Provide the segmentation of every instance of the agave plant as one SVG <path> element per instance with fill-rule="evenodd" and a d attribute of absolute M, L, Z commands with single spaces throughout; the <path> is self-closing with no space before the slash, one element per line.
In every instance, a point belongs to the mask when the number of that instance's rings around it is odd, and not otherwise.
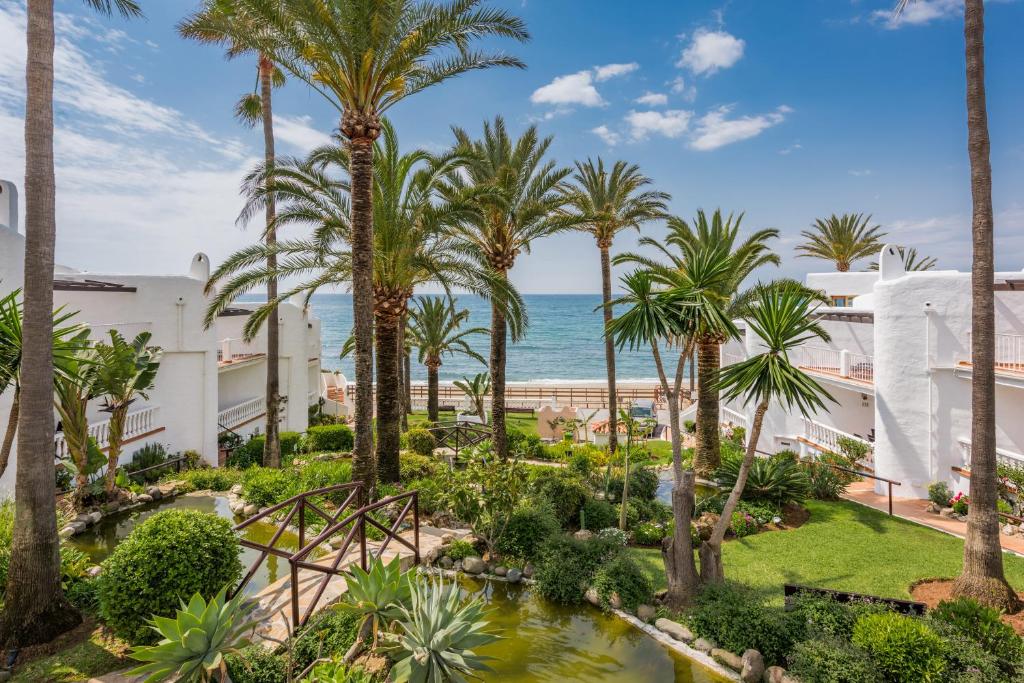
<path fill-rule="evenodd" d="M 361 667 L 348 666 L 338 661 L 332 660 L 317 663 L 306 677 L 302 679 L 302 683 L 371 683 L 374 679 L 372 675 L 368 673 Z"/>
<path fill-rule="evenodd" d="M 388 649 L 398 655 L 391 673 L 393 680 L 414 683 L 466 682 L 465 676 L 475 677 L 476 672 L 492 671 L 486 663 L 491 657 L 476 654 L 472 649 L 497 641 L 501 637 L 486 630 L 488 623 L 484 613 L 484 602 L 479 599 L 463 599 L 458 584 L 426 581 L 412 584 L 410 607 L 401 608 L 401 615 L 395 625 L 398 633 L 386 634 Z"/>
<path fill-rule="evenodd" d="M 348 590 L 342 597 L 342 606 L 362 614 L 363 618 L 356 640 L 344 658 L 344 663 L 349 663 L 365 648 L 367 640 L 372 636 L 374 648 L 377 643 L 377 636 L 383 622 L 400 616 L 400 609 L 408 603 L 411 590 L 408 574 L 401 569 L 400 560 L 397 556 L 387 565 L 379 558 L 373 560 L 367 571 L 354 564 L 345 575 Z"/>
<path fill-rule="evenodd" d="M 156 645 L 135 648 L 130 654 L 132 658 L 146 663 L 131 671 L 130 676 L 148 674 L 143 683 L 153 683 L 173 679 L 181 683 L 205 683 L 209 681 L 230 682 L 224 656 L 249 644 L 247 636 L 256 622 L 248 618 L 256 604 L 245 600 L 242 592 L 228 601 L 226 597 L 228 587 L 224 586 L 208 603 L 197 592 L 186 605 L 184 600 L 174 619 L 153 615 L 150 626 L 163 637 Z"/>

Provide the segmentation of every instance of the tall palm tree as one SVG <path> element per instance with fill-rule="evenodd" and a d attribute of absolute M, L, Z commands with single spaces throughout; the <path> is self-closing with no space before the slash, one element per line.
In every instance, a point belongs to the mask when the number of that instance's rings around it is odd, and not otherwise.
<path fill-rule="evenodd" d="M 225 46 L 227 58 L 231 59 L 250 52 L 244 46 L 248 36 L 263 29 L 258 25 L 246 22 L 247 15 L 236 12 L 234 0 L 205 0 L 201 9 L 178 24 L 178 31 L 184 37 Z M 284 86 L 284 76 L 265 53 L 257 53 L 257 91 L 243 96 L 235 107 L 236 118 L 251 127 L 261 123 L 263 135 L 265 164 L 272 168 L 275 158 L 275 142 L 273 126 L 272 88 Z M 267 356 L 265 434 L 263 465 L 270 467 L 281 467 L 279 428 L 281 405 L 279 366 L 280 341 L 278 324 L 268 324 L 267 329 Z M 268 197 L 265 207 L 265 226 L 263 238 L 268 245 L 276 243 L 276 231 L 273 224 L 275 205 L 272 197 Z M 276 299 L 278 291 L 277 278 L 270 278 L 266 284 L 268 300 Z M 276 269 L 276 255 L 272 251 L 268 256 L 268 271 Z M 273 321 L 277 319 L 276 310 L 269 317 Z"/>
<path fill-rule="evenodd" d="M 823 398 L 833 399 L 814 379 L 790 363 L 788 355 L 796 347 L 813 340 L 830 341 L 830 336 L 819 324 L 814 313 L 817 307 L 826 303 L 822 295 L 790 280 L 756 286 L 748 298 L 744 318 L 765 349 L 760 354 L 721 369 L 719 381 L 726 401 L 742 398 L 745 406 L 752 403 L 756 406 L 746 449 L 736 481 L 709 539 L 702 542 L 699 553 L 702 583 L 721 582 L 724 578 L 721 555 L 721 546 L 752 466 L 761 434 L 764 417 L 771 402 L 778 401 L 791 411 L 794 407 L 804 415 L 827 409 Z"/>
<path fill-rule="evenodd" d="M 501 116 L 492 122 L 484 122 L 483 138 L 473 139 L 464 129 L 454 128 L 457 150 L 466 160 L 459 173 L 450 176 L 447 196 L 460 215 L 454 231 L 461 242 L 461 249 L 502 281 L 506 281 L 518 255 L 529 251 L 533 241 L 579 225 L 579 217 L 563 211 L 568 201 L 564 181 L 571 172 L 569 168 L 559 168 L 554 161 L 545 159 L 552 141 L 551 137 L 540 139 L 535 126 L 531 126 L 516 141 L 511 138 Z M 526 319 L 517 322 L 508 319 L 503 301 L 492 299 L 491 343 L 489 363 L 492 386 L 492 425 L 494 450 L 503 460 L 509 456 L 505 418 L 505 377 L 508 337 L 517 342 L 525 330 Z"/>
<path fill-rule="evenodd" d="M 876 254 L 882 246 L 881 240 L 887 233 L 881 232 L 881 226 L 869 227 L 871 216 L 862 214 L 844 214 L 840 217 L 834 214 L 827 218 L 815 220 L 811 230 L 801 231 L 801 235 L 806 241 L 796 247 L 798 257 L 817 258 L 834 262 L 837 272 L 847 272 L 855 261 Z"/>
<path fill-rule="evenodd" d="M 670 197 L 667 193 L 642 189 L 653 181 L 641 173 L 638 166 L 621 161 L 615 161 L 610 173 L 606 171 L 603 159 L 598 158 L 596 164 L 589 159 L 585 162 L 576 162 L 576 171 L 573 176 L 574 186 L 570 192 L 570 203 L 583 219 L 580 229 L 594 236 L 599 250 L 602 281 L 602 307 L 605 329 L 610 325 L 613 315 L 611 308 L 611 273 L 610 250 L 617 233 L 628 228 L 639 229 L 642 223 L 664 217 Z M 614 341 L 611 336 L 605 334 L 605 351 L 609 398 L 609 449 L 613 454 L 617 448 L 617 400 Z"/>
<path fill-rule="evenodd" d="M 354 455 L 358 464 L 373 458 L 373 347 L 374 300 L 373 261 L 374 239 L 373 181 L 373 144 L 381 132 L 381 115 L 402 99 L 468 71 L 498 66 L 524 67 L 519 59 L 500 53 L 487 53 L 471 49 L 472 44 L 490 36 L 507 37 L 522 41 L 529 39 L 522 20 L 502 10 L 481 7 L 481 0 L 454 0 L 447 4 L 413 0 L 236 0 L 236 10 L 265 29 L 246 38 L 246 47 L 267 55 L 272 61 L 322 95 L 340 114 L 340 132 L 348 140 L 351 183 L 351 273 L 355 346 L 355 436 Z M 355 475 L 373 476 L 356 468 Z"/>
<path fill-rule="evenodd" d="M 916 248 L 906 248 L 900 246 L 896 247 L 901 260 L 906 271 L 926 271 L 934 269 L 937 264 L 937 258 L 919 255 Z M 877 261 L 873 261 L 869 266 L 868 270 L 873 271 L 879 270 L 879 265 Z"/>
<path fill-rule="evenodd" d="M 486 365 L 486 360 L 471 347 L 467 339 L 471 335 L 489 333 L 486 328 L 477 327 L 462 329 L 463 324 L 469 319 L 470 313 L 468 309 L 456 310 L 455 300 L 448 300 L 442 297 L 424 297 L 417 297 L 415 306 L 410 313 L 410 324 L 409 329 L 412 345 L 418 349 L 418 361 L 427 367 L 428 381 L 428 419 L 435 423 L 439 420 L 438 400 L 439 370 L 446 355 L 464 354 Z"/>
<path fill-rule="evenodd" d="M 1011 612 L 1021 610 L 1021 601 L 1005 579 L 1000 540 L 999 518 L 996 505 L 998 497 L 996 466 L 995 411 L 995 313 L 992 283 L 994 275 L 992 187 L 984 60 L 984 0 L 964 0 L 964 19 L 968 138 L 968 149 L 971 171 L 972 219 L 972 426 L 970 496 L 972 503 L 968 517 L 962 574 L 954 581 L 953 592 Z M 911 0 L 899 0 L 896 12 L 901 12 Z"/>
<path fill-rule="evenodd" d="M 94 375 L 94 392 L 103 399 L 103 410 L 110 414 L 108 432 L 108 462 L 105 487 L 109 500 L 116 496 L 115 484 L 117 465 L 120 457 L 127 414 L 132 404 L 139 398 L 148 399 L 147 391 L 154 387 L 162 353 L 160 347 L 150 346 L 151 332 L 140 332 L 130 342 L 114 329 L 110 329 L 110 343 L 98 342 L 92 346 L 94 361 L 91 371 Z"/>
<path fill-rule="evenodd" d="M 53 0 L 28 0 L 27 8 L 26 108 L 25 123 L 25 183 L 26 219 L 23 354 L 21 361 L 21 388 L 17 451 L 22 454 L 49 454 L 52 450 L 54 423 L 52 404 L 53 378 L 52 331 L 54 251 L 56 233 L 53 147 L 54 21 Z M 56 468 L 52 457 L 21 457 L 17 459 L 15 489 L 15 520 L 4 612 L 0 617 L 0 646 L 23 646 L 47 641 L 80 623 L 81 616 L 66 600 L 61 589 L 59 543 L 53 495 Z M 107 15 L 116 9 L 125 17 L 141 14 L 136 0 L 85 0 L 87 5 Z"/>
<path fill-rule="evenodd" d="M 733 317 L 738 313 L 739 294 L 742 284 L 755 269 L 780 263 L 779 257 L 770 250 L 769 241 L 778 237 L 779 231 L 771 228 L 758 230 L 742 240 L 739 235 L 743 214 L 723 216 L 720 210 L 716 210 L 709 221 L 704 211 L 698 211 L 692 225 L 676 216 L 668 220 L 668 235 L 661 241 L 648 237 L 641 238 L 640 244 L 655 249 L 668 259 L 668 265 L 634 254 L 625 254 L 615 257 L 614 263 L 633 262 L 648 268 L 666 284 L 674 286 L 680 276 L 693 282 L 706 277 L 690 271 L 712 258 L 724 269 L 721 275 L 709 280 L 705 288 L 706 300 Z M 721 359 L 721 346 L 727 339 L 717 327 L 695 330 L 695 346 L 697 361 L 697 445 L 693 466 L 699 476 L 709 477 L 720 466 L 720 404 L 717 380 Z"/>

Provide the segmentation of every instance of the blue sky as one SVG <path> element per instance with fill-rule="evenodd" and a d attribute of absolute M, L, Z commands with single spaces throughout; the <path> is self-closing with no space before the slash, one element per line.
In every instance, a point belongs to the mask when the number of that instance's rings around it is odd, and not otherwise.
<path fill-rule="evenodd" d="M 591 155 L 636 162 L 672 198 L 672 211 L 688 218 L 699 208 L 746 211 L 745 226 L 780 228 L 781 274 L 798 276 L 827 264 L 792 256 L 800 232 L 819 216 L 848 211 L 872 213 L 897 242 L 939 258 L 940 268 L 968 267 L 970 207 L 964 102 L 962 16 L 959 0 L 919 0 L 899 22 L 891 17 L 892 0 L 821 0 L 641 3 L 528 0 L 498 3 L 523 16 L 534 39 L 526 45 L 501 44 L 529 64 L 525 71 L 505 69 L 467 75 L 399 104 L 391 114 L 404 145 L 441 149 L 451 141 L 450 125 L 479 131 L 483 121 L 501 113 L 516 134 L 533 123 L 553 138 L 552 155 L 563 165 Z M 226 63 L 217 49 L 182 41 L 173 25 L 198 4 L 192 0 L 145 1 L 146 20 L 129 22 L 90 15 L 78 0 L 58 0 L 57 131 L 59 262 L 98 272 L 185 272 L 194 251 L 205 250 L 215 262 L 257 236 L 235 226 L 240 178 L 261 154 L 261 137 L 232 120 L 231 110 L 239 95 L 253 87 L 255 66 L 246 59 Z M 1024 1 L 993 0 L 987 4 L 987 60 L 998 267 L 1015 271 L 1024 267 L 1024 92 L 1020 85 L 1019 29 L 1024 25 Z M 0 176 L 21 183 L 23 174 L 24 3 L 2 0 L 0 15 Z M 524 292 L 599 292 L 597 247 L 583 234 L 548 238 L 518 262 L 512 276 Z M 333 109 L 299 83 L 291 83 L 275 95 L 279 152 L 298 154 L 324 140 L 336 125 Z M 615 244 L 618 251 L 632 248 L 637 237 L 627 233 Z M 644 232 L 657 237 L 664 230 L 653 224 Z"/>

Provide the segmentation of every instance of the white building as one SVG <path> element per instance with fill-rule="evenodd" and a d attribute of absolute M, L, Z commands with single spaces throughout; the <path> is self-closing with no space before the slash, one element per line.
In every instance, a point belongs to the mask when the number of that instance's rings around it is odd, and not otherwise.
<path fill-rule="evenodd" d="M 838 437 L 858 438 L 872 446 L 874 474 L 902 482 L 897 495 L 925 497 L 929 483 L 946 480 L 955 490 L 967 490 L 969 481 L 959 469 L 968 466 L 971 430 L 971 274 L 954 271 L 906 272 L 894 247 L 882 249 L 880 272 L 810 274 L 805 284 L 822 291 L 839 305 L 822 309 L 823 325 L 832 337 L 831 341 L 810 344 L 795 353 L 796 362 L 826 388 L 836 400 L 828 412 L 804 418 L 774 404 L 767 413 L 758 447 L 768 453 L 787 448 L 807 453 L 835 448 Z M 1024 278 L 1022 272 L 996 273 L 993 284 L 996 302 L 996 414 L 998 457 L 1024 465 Z M 758 352 L 759 340 L 750 332 L 723 347 L 723 364 Z M 746 410 L 748 425 L 753 408 Z"/>
<path fill-rule="evenodd" d="M 266 330 L 249 342 L 243 341 L 242 326 L 255 304 L 239 304 L 225 311 L 211 328 L 205 329 L 202 321 L 209 300 L 203 291 L 211 269 L 206 255 L 198 252 L 183 275 L 140 275 L 84 272 L 58 265 L 54 275 L 54 304 L 78 313 L 73 320 L 89 326 L 92 340 L 105 338 L 112 327 L 129 339 L 144 330 L 152 334 L 151 344 L 163 348 L 160 368 L 148 401 L 139 400 L 130 411 L 123 461 L 145 443 L 160 442 L 171 452 L 197 450 L 210 465 L 218 462 L 218 434 L 230 430 L 246 435 L 262 430 L 265 413 Z M 320 391 L 320 321 L 299 306 L 289 303 L 279 307 L 281 396 L 285 397 L 280 429 L 305 431 L 308 417 L 307 407 L 318 402 Z M 0 180 L 0 297 L 23 286 L 24 237 L 18 230 L 17 190 L 12 183 Z M 98 402 L 90 409 L 91 433 L 104 448 L 106 419 Z M 14 479 L 14 454 L 0 482 L 0 495 L 11 492 Z M 0 426 L 5 429 L 12 399 L 9 391 L 0 397 Z M 64 445 L 57 435 L 54 449 L 59 454 Z"/>

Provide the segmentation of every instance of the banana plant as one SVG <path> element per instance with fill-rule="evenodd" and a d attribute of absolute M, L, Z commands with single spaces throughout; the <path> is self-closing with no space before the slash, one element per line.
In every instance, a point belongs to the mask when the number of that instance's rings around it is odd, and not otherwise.
<path fill-rule="evenodd" d="M 479 417 L 482 423 L 487 424 L 487 418 L 485 408 L 485 401 L 487 396 L 491 391 L 491 379 L 488 372 L 483 372 L 475 375 L 471 378 L 465 377 L 461 380 L 457 380 L 453 382 L 454 386 L 462 390 L 471 401 L 475 411 Z"/>
<path fill-rule="evenodd" d="M 392 561 L 386 564 L 379 558 L 374 559 L 366 571 L 354 564 L 344 575 L 348 589 L 342 597 L 342 607 L 364 615 L 356 640 L 342 660 L 346 664 L 351 663 L 365 648 L 372 637 L 372 648 L 377 646 L 377 636 L 383 623 L 400 615 L 399 609 L 408 603 L 410 595 L 410 581 L 407 573 L 402 570 L 399 557 L 396 556 Z"/>
<path fill-rule="evenodd" d="M 153 615 L 150 626 L 163 637 L 157 645 L 137 647 L 130 653 L 130 657 L 146 663 L 129 672 L 130 676 L 147 675 L 143 683 L 156 683 L 173 679 L 179 683 L 206 683 L 214 681 L 230 683 L 224 655 L 235 652 L 249 644 L 248 636 L 257 622 L 249 618 L 256 605 L 240 593 L 230 600 L 225 597 L 229 587 L 225 586 L 208 602 L 197 592 L 186 605 L 184 600 L 174 619 Z"/>

